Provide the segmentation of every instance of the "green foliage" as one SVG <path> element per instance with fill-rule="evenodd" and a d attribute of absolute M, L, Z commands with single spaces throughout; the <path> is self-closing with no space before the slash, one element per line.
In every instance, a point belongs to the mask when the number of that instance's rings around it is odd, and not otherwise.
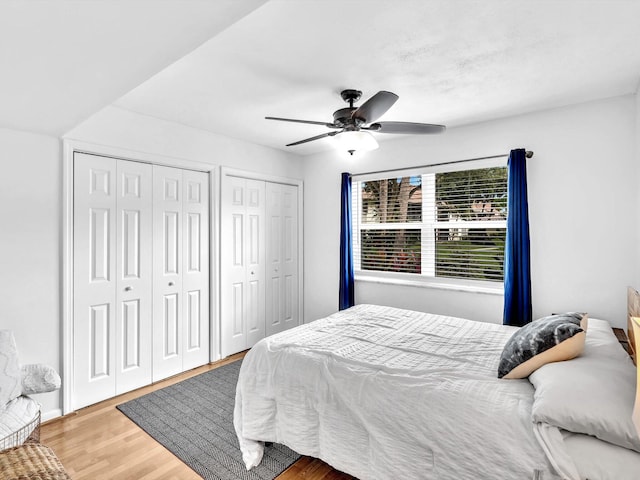
<path fill-rule="evenodd" d="M 505 237 L 505 229 L 475 229 L 457 240 L 437 241 L 436 246 L 436 277 L 462 278 L 489 281 L 503 281 L 503 272 Z"/>
<path fill-rule="evenodd" d="M 362 253 L 361 264 L 362 270 L 388 271 L 421 274 L 421 264 L 420 229 L 405 230 L 393 229 L 391 230 L 361 230 L 361 237 Z M 399 238 L 403 238 L 403 243 L 399 243 Z M 387 245 L 393 245 L 390 249 Z"/>

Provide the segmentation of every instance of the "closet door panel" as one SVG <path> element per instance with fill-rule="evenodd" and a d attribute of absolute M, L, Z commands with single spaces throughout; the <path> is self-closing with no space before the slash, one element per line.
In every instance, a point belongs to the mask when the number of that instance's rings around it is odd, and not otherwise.
<path fill-rule="evenodd" d="M 116 389 L 116 286 L 116 258 L 115 254 L 116 232 L 116 160 L 109 158 L 79 153 L 74 153 L 74 271 L 73 342 L 74 370 L 73 407 L 79 408 L 115 395 Z"/>
<path fill-rule="evenodd" d="M 282 185 L 275 183 L 266 183 L 266 214 L 268 227 L 267 232 L 267 276 L 266 301 L 266 334 L 271 335 L 282 330 L 282 274 L 281 270 L 282 262 Z"/>
<path fill-rule="evenodd" d="M 180 352 L 178 343 L 180 338 L 179 331 L 179 321 L 178 294 L 174 293 L 163 295 L 163 310 L 160 315 L 164 322 L 160 326 L 163 332 L 163 336 L 162 355 L 164 360 L 176 358 Z M 177 371 L 181 370 L 180 367 Z"/>
<path fill-rule="evenodd" d="M 245 231 L 247 194 L 246 189 L 246 180 L 236 177 L 224 176 L 221 186 L 221 322 L 221 353 L 222 358 L 247 348 L 246 331 L 245 287 L 246 275 L 245 245 L 246 241 Z"/>
<path fill-rule="evenodd" d="M 221 351 L 223 357 L 249 348 L 265 336 L 264 315 L 265 302 L 264 283 L 265 279 L 264 204 L 265 193 L 264 182 L 225 175 L 221 188 L 221 342 Z"/>
<path fill-rule="evenodd" d="M 265 279 L 266 275 L 265 260 L 265 182 L 247 179 L 246 184 L 247 201 L 246 210 L 246 224 L 247 222 L 245 285 L 247 292 L 245 296 L 245 306 L 247 327 L 245 348 L 250 348 L 257 342 L 265 337 Z"/>
<path fill-rule="evenodd" d="M 120 371 L 125 374 L 135 369 L 139 370 L 145 368 L 148 370 L 149 378 L 140 383 L 140 387 L 151 382 L 151 361 L 144 358 L 142 351 L 148 349 L 150 354 L 150 341 L 145 342 L 141 338 L 144 334 L 141 327 L 140 300 L 137 299 L 121 302 L 121 318 L 118 324 L 122 330 L 122 340 L 119 341 L 120 353 L 117 357 L 120 362 Z M 118 384 L 117 388 L 117 392 L 121 392 L 128 391 L 122 385 Z"/>
<path fill-rule="evenodd" d="M 182 312 L 184 299 L 182 280 L 183 258 L 182 254 L 183 242 L 183 199 L 182 195 L 183 181 L 183 171 L 179 169 L 153 165 L 153 174 L 153 305 L 154 316 L 153 335 L 153 382 L 157 381 L 182 371 L 183 355 L 183 321 Z"/>
<path fill-rule="evenodd" d="M 153 243 L 152 220 L 153 197 L 152 192 L 152 166 L 144 163 L 117 160 L 117 224 L 118 230 L 116 248 L 116 272 L 117 276 L 116 295 L 116 370 L 117 374 L 116 395 L 152 383 L 152 251 L 149 247 Z"/>
<path fill-rule="evenodd" d="M 259 281 L 249 280 L 246 285 L 247 295 L 246 305 L 247 321 L 246 320 L 248 337 L 252 337 L 253 344 L 264 337 L 264 314 L 259 310 L 261 299 L 261 286 Z"/>
<path fill-rule="evenodd" d="M 280 271 L 282 272 L 283 290 L 281 298 L 283 303 L 282 314 L 282 326 L 283 330 L 295 327 L 300 324 L 299 311 L 299 259 L 298 246 L 299 242 L 298 233 L 298 187 L 291 185 L 282 185 L 282 261 Z"/>
<path fill-rule="evenodd" d="M 183 316 L 184 320 L 183 331 L 183 371 L 208 363 L 209 359 L 209 214 L 209 179 L 206 173 L 184 170 L 183 175 L 183 263 L 184 267 L 183 276 Z"/>
<path fill-rule="evenodd" d="M 298 258 L 298 186 L 272 183 L 267 183 L 267 215 L 269 228 L 267 233 L 268 271 L 268 279 L 266 294 L 267 300 L 266 320 L 267 336 L 293 327 L 299 325 Z"/>

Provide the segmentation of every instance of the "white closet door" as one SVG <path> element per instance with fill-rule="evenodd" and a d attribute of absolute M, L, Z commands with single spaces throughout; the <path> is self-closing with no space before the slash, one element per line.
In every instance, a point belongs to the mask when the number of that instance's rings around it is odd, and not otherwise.
<path fill-rule="evenodd" d="M 115 395 L 116 389 L 116 287 L 116 258 L 115 254 L 116 232 L 116 160 L 104 157 L 74 153 L 74 315 L 73 321 L 74 377 L 73 408 L 79 408 Z"/>
<path fill-rule="evenodd" d="M 267 272 L 266 295 L 266 334 L 270 335 L 299 325 L 298 260 L 298 192 L 296 186 L 266 182 L 267 222 Z"/>
<path fill-rule="evenodd" d="M 265 335 L 264 313 L 265 303 L 264 279 L 265 275 L 264 226 L 264 212 L 265 182 L 224 175 L 221 188 L 221 352 L 223 357 L 250 348 Z"/>
<path fill-rule="evenodd" d="M 265 280 L 266 276 L 265 259 L 265 182 L 246 179 L 246 186 L 247 201 L 246 210 L 246 280 L 247 290 L 245 312 L 246 310 L 246 336 L 247 342 L 245 348 L 250 348 L 265 336 Z"/>
<path fill-rule="evenodd" d="M 152 252 L 149 246 L 152 241 L 152 165 L 131 161 L 117 160 L 117 190 L 116 213 L 117 222 L 116 263 L 116 395 L 152 383 Z"/>
<path fill-rule="evenodd" d="M 209 185 L 208 174 L 93 155 L 76 153 L 74 157 L 74 406 L 79 408 L 206 363 L 209 359 Z"/>
<path fill-rule="evenodd" d="M 300 325 L 299 306 L 300 302 L 299 297 L 299 256 L 298 247 L 299 243 L 298 232 L 298 187 L 291 185 L 282 185 L 283 203 L 282 213 L 283 217 L 282 268 L 281 267 L 283 286 L 283 309 L 282 314 L 284 330 Z"/>
<path fill-rule="evenodd" d="M 183 266 L 183 317 L 184 321 L 183 330 L 183 371 L 208 363 L 209 359 L 209 220 L 208 212 L 209 196 L 208 176 L 206 173 L 183 170 Z"/>
<path fill-rule="evenodd" d="M 246 320 L 245 303 L 246 287 L 245 283 L 246 273 L 245 247 L 246 213 L 246 180 L 238 177 L 224 176 L 221 185 L 221 333 L 221 353 L 222 357 L 244 350 L 246 346 Z"/>
<path fill-rule="evenodd" d="M 299 263 L 300 259 L 298 249 L 299 242 L 298 233 L 298 187 L 294 185 L 282 185 L 282 192 L 283 203 L 282 212 L 283 221 L 282 264 L 282 276 L 284 284 L 283 297 L 284 308 L 283 309 L 283 317 L 284 330 L 300 325 L 300 318 Z"/>
<path fill-rule="evenodd" d="M 266 190 L 267 241 L 266 239 L 267 263 L 266 302 L 266 334 L 271 335 L 283 330 L 283 280 L 282 276 L 283 250 L 282 246 L 283 232 L 282 197 L 282 184 L 266 183 Z"/>
<path fill-rule="evenodd" d="M 153 284 L 154 296 L 153 309 L 154 313 L 153 340 L 153 382 L 157 381 L 182 371 L 183 345 L 183 295 L 182 277 L 183 259 L 182 250 L 183 246 L 182 195 L 183 181 L 181 169 L 153 165 L 153 195 L 154 199 L 153 222 L 153 249 L 154 279 Z"/>

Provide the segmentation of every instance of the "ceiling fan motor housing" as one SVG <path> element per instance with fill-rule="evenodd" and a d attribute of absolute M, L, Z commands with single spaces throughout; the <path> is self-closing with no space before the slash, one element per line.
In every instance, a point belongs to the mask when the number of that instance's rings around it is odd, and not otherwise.
<path fill-rule="evenodd" d="M 364 119 L 354 118 L 352 116 L 353 112 L 357 109 L 353 104 L 360 99 L 362 95 L 362 91 L 351 89 L 346 89 L 341 92 L 341 97 L 345 102 L 349 103 L 349 107 L 340 109 L 333 113 L 334 123 L 337 126 L 345 128 L 348 130 L 354 130 L 358 129 L 360 125 L 364 123 Z"/>
<path fill-rule="evenodd" d="M 352 113 L 357 109 L 354 107 L 348 107 L 337 110 L 333 114 L 334 124 L 339 127 L 350 129 L 354 129 L 360 126 L 363 122 L 361 119 L 352 117 Z"/>

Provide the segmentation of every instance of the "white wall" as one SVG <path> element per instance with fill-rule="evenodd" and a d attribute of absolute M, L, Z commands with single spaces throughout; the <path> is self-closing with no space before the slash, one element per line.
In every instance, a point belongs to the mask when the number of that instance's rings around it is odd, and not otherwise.
<path fill-rule="evenodd" d="M 53 137 L 0 128 L 0 155 L 3 172 L 0 176 L 0 216 L 2 223 L 0 230 L 0 328 L 13 330 L 18 347 L 20 364 L 37 363 L 46 363 L 61 371 L 60 299 L 61 203 L 61 154 L 60 141 Z M 43 417 L 56 415 L 60 404 L 60 392 L 54 392 L 33 396 L 42 403 Z"/>
<path fill-rule="evenodd" d="M 111 106 L 102 110 L 66 134 L 65 137 L 86 142 L 136 151 L 230 167 L 297 179 L 302 177 L 301 161 L 299 157 L 282 151 L 245 142 L 176 123 L 138 114 L 124 109 Z"/>
<path fill-rule="evenodd" d="M 305 322 L 311 321 L 337 310 L 339 258 L 340 171 L 358 173 L 506 153 L 513 148 L 524 147 L 536 153 L 528 162 L 528 176 L 531 236 L 533 313 L 535 318 L 556 311 L 577 310 L 588 311 L 592 317 L 606 318 L 619 327 L 626 325 L 626 285 L 634 283 L 638 277 L 639 256 L 638 244 L 638 163 L 636 153 L 636 97 L 625 96 L 450 129 L 442 136 L 407 137 L 381 143 L 379 149 L 356 161 L 341 158 L 332 152 L 305 158 Z M 356 302 L 403 306 L 418 310 L 502 323 L 503 296 L 359 282 L 356 282 Z"/>

